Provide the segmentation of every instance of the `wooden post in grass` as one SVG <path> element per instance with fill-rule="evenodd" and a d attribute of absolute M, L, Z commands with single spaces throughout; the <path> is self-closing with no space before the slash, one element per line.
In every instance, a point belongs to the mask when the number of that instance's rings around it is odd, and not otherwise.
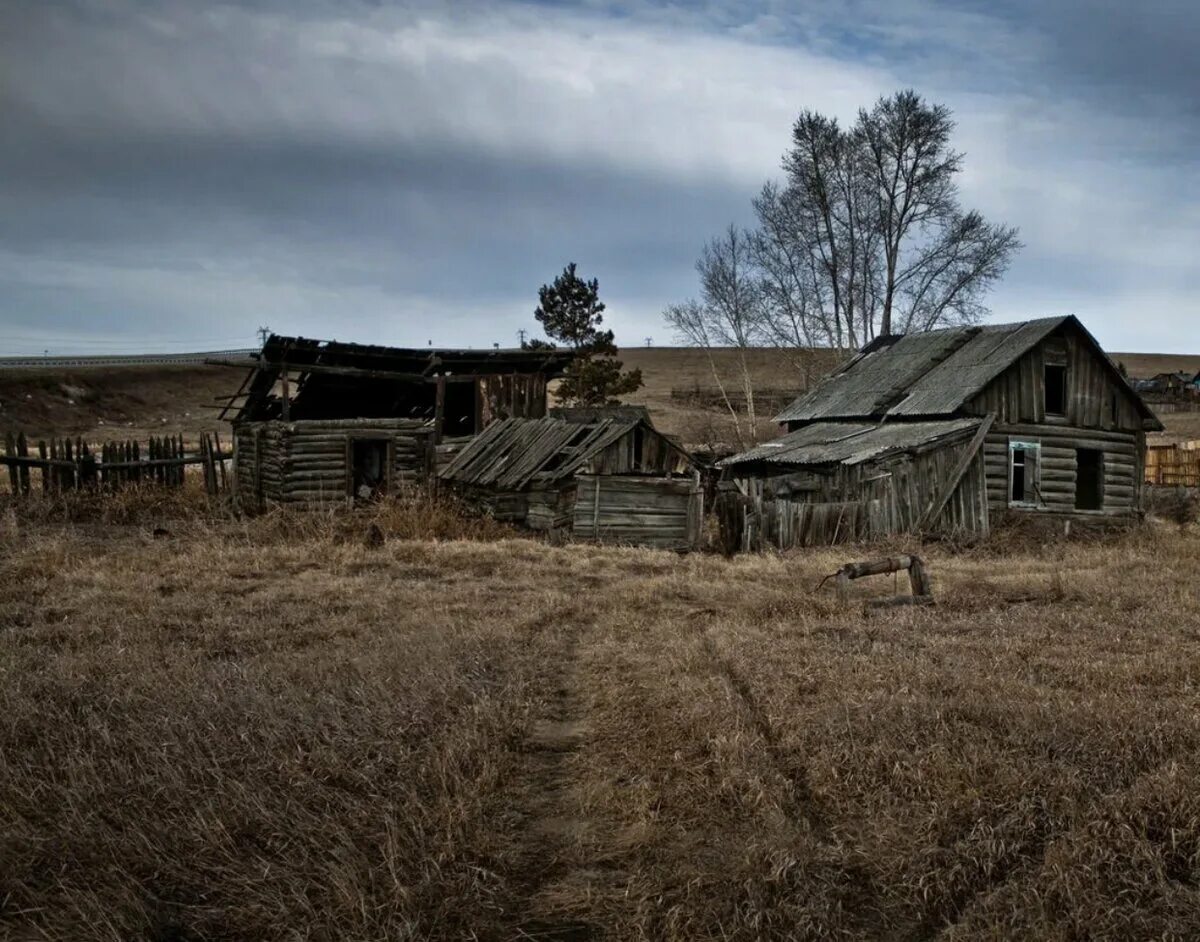
<path fill-rule="evenodd" d="M 905 555 L 845 564 L 834 574 L 839 600 L 848 602 L 850 581 L 865 577 L 907 570 L 909 576 L 912 595 L 871 600 L 866 603 L 869 608 L 876 608 L 906 605 L 924 605 L 933 604 L 932 584 L 922 559 L 915 555 Z"/>

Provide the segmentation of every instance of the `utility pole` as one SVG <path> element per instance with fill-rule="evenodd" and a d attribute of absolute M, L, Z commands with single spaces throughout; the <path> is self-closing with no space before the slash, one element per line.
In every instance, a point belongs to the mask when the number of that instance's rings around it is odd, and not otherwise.
<path fill-rule="evenodd" d="M 527 331 L 525 328 L 519 328 L 517 333 L 519 340 L 520 345 L 523 349 L 526 341 Z"/>
<path fill-rule="evenodd" d="M 652 346 L 653 338 L 648 336 L 645 339 L 645 346 L 648 348 Z"/>
<path fill-rule="evenodd" d="M 267 340 L 271 333 L 269 326 L 260 326 L 257 330 L 260 340 L 260 344 L 265 346 Z"/>

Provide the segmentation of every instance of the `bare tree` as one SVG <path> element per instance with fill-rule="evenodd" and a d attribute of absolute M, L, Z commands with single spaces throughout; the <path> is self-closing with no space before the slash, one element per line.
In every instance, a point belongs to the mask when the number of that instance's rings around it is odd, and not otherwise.
<path fill-rule="evenodd" d="M 878 331 L 889 335 L 898 321 L 902 332 L 931 329 L 946 322 L 976 321 L 985 311 L 981 299 L 985 290 L 1002 275 L 1019 245 L 1015 228 L 986 223 L 979 213 L 961 211 L 955 177 L 962 171 L 963 155 L 951 149 L 950 138 L 955 126 L 948 107 L 926 103 L 915 91 L 907 90 L 879 100 L 870 111 L 860 110 L 854 135 L 867 165 L 874 204 L 873 227 L 880 237 L 884 272 Z"/>
<path fill-rule="evenodd" d="M 732 419 L 738 446 L 744 447 L 757 441 L 756 415 L 752 377 L 747 351 L 762 342 L 762 285 L 757 273 L 751 237 L 731 224 L 722 235 L 705 246 L 696 265 L 701 281 L 701 300 L 690 299 L 680 304 L 669 306 L 664 312 L 664 318 L 681 342 L 704 349 L 715 382 Z M 739 383 L 746 410 L 746 428 L 742 423 L 739 411 L 717 367 L 712 351 L 719 346 L 736 350 Z"/>
<path fill-rule="evenodd" d="M 980 214 L 960 209 L 955 178 L 962 168 L 963 156 L 949 148 L 953 124 L 947 107 L 927 104 L 916 92 L 906 91 L 879 100 L 871 110 L 861 110 L 854 126 L 844 131 L 834 119 L 806 110 L 793 126 L 792 147 L 784 157 L 785 185 L 767 184 L 754 203 L 760 226 L 751 239 L 763 290 L 764 331 L 775 343 L 853 349 L 882 334 L 930 329 L 948 324 L 977 321 L 987 311 L 981 302 L 987 289 L 1002 275 L 1019 245 L 1016 229 L 987 223 Z"/>

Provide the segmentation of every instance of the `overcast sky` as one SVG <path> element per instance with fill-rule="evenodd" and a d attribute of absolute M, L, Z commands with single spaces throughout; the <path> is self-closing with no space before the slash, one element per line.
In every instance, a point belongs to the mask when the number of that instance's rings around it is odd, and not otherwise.
<path fill-rule="evenodd" d="M 4 0 L 0 25 L 0 354 L 202 349 L 253 344 L 257 326 L 310 336 L 411 345 L 511 345 L 532 320 L 537 288 L 572 260 L 599 282 L 619 343 L 672 342 L 660 310 L 697 291 L 693 262 L 702 244 L 729 222 L 751 222 L 750 198 L 778 169 L 796 113 L 807 107 L 851 119 L 858 106 L 904 86 L 952 107 L 959 125 L 955 145 L 967 153 L 962 200 L 990 217 L 1019 227 L 1026 247 L 990 301 L 995 321 L 1075 312 L 1109 349 L 1200 353 L 1200 69 L 1195 52 L 1200 6 L 1192 0 L 872 0 L 804 2 L 419 3 L 304 0 L 216 3 L 197 0 Z"/>

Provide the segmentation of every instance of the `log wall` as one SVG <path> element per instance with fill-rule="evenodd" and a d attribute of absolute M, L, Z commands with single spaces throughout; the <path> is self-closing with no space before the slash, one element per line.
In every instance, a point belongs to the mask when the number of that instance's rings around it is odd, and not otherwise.
<path fill-rule="evenodd" d="M 235 430 L 235 490 L 240 508 L 259 511 L 268 503 L 320 505 L 350 501 L 351 497 L 350 465 L 351 443 L 356 439 L 387 439 L 392 455 L 388 486 L 393 488 L 425 481 L 431 472 L 433 459 L 432 430 L 425 422 L 397 419 L 358 419 L 350 420 L 305 420 L 293 422 L 271 421 L 239 424 Z"/>
<path fill-rule="evenodd" d="M 1108 431 L 1090 428 L 1024 424 L 996 424 L 984 441 L 984 458 L 988 503 L 993 510 L 1010 509 L 1009 452 L 1010 441 L 1040 443 L 1036 504 L 1011 506 L 1015 511 L 1077 513 L 1091 515 L 1128 515 L 1140 510 L 1145 446 L 1144 433 Z M 1077 449 L 1099 450 L 1103 456 L 1102 508 L 1098 510 L 1080 510 L 1076 509 Z"/>

